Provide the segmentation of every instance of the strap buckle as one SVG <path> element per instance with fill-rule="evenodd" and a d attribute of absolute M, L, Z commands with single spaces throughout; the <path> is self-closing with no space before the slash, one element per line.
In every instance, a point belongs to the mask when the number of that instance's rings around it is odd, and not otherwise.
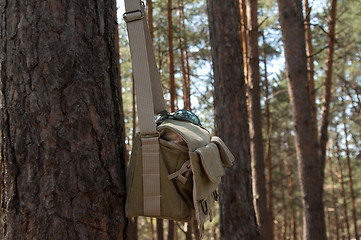
<path fill-rule="evenodd" d="M 140 20 L 144 18 L 144 14 L 141 10 L 137 10 L 135 11 L 127 12 L 123 14 L 123 18 L 126 23 L 127 23 Z"/>

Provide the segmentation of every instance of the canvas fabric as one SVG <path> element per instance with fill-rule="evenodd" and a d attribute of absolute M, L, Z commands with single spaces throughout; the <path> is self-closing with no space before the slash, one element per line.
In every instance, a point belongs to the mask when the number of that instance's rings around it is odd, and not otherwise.
<path fill-rule="evenodd" d="M 153 217 L 157 217 L 179 221 L 189 221 L 195 218 L 198 222 L 202 229 L 204 223 L 208 217 L 212 218 L 211 208 L 217 199 L 217 195 L 216 190 L 220 182 L 221 178 L 225 173 L 224 166 L 230 167 L 234 161 L 234 157 L 220 138 L 211 136 L 209 132 L 203 128 L 188 122 L 170 119 L 168 119 L 156 128 L 159 133 L 160 157 L 159 161 L 160 169 L 160 201 L 161 211 L 160 216 L 157 216 L 145 213 L 143 208 L 144 204 L 143 195 L 144 188 L 142 182 L 143 167 L 141 134 L 138 133 L 135 138 L 130 161 L 127 173 L 127 179 L 126 183 L 127 190 L 126 213 L 127 217 L 144 216 Z"/>

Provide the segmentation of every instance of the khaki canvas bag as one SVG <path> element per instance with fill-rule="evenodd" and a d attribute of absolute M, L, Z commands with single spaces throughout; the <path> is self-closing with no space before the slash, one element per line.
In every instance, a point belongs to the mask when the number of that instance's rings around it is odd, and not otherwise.
<path fill-rule="evenodd" d="M 144 14 L 144 6 L 137 0 L 125 0 L 126 11 L 124 18 L 127 24 L 137 100 L 138 118 L 140 131 L 134 139 L 130 162 L 128 167 L 126 179 L 126 217 L 143 216 L 170 219 L 178 221 L 189 221 L 196 218 L 201 230 L 207 217 L 213 218 L 211 208 L 218 199 L 217 188 L 224 173 L 224 166 L 229 167 L 233 165 L 234 157 L 221 139 L 215 136 L 211 137 L 210 133 L 205 128 L 190 122 L 170 117 L 166 118 L 157 125 L 153 116 L 166 110 L 159 73 L 156 65 L 147 23 Z"/>

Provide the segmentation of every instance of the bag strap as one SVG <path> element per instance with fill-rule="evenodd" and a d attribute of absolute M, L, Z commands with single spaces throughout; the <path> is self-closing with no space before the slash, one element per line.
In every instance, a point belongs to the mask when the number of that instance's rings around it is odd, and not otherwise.
<path fill-rule="evenodd" d="M 145 15 L 144 5 L 138 0 L 125 0 L 125 6 L 126 12 L 123 17 L 127 24 L 128 33 L 131 55 L 137 101 L 138 117 L 142 147 L 143 171 L 143 202 L 144 214 L 147 216 L 161 216 L 160 203 L 160 177 L 159 160 L 160 156 L 159 151 L 159 134 L 156 130 L 154 118 L 154 114 L 166 109 L 159 73 L 157 68 L 151 40 L 149 31 Z"/>

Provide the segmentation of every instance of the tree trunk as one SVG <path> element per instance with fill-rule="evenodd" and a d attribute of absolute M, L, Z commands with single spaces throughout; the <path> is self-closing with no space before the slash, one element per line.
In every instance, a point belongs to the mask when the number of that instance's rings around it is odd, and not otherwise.
<path fill-rule="evenodd" d="M 265 101 L 266 123 L 266 128 L 267 126 L 266 133 L 267 137 L 266 146 L 266 155 L 268 175 L 267 183 L 268 187 L 268 212 L 271 223 L 271 229 L 273 237 L 274 239 L 274 232 L 273 234 L 274 229 L 273 204 L 273 184 L 272 180 L 273 174 L 272 160 L 271 141 L 271 127 L 270 112 L 269 101 L 270 103 L 269 94 L 269 85 L 268 80 L 267 65 L 265 47 L 266 47 L 264 35 L 262 31 L 262 37 L 264 46 L 263 49 L 264 72 L 265 91 L 265 95 L 266 101 Z"/>
<path fill-rule="evenodd" d="M 316 143 L 318 143 L 317 117 L 316 95 L 315 87 L 314 74 L 314 62 L 313 51 L 312 36 L 310 20 L 310 14 L 311 10 L 309 6 L 308 0 L 304 0 L 304 5 L 306 17 L 305 20 L 305 32 L 307 57 L 308 69 L 308 85 L 310 97 L 310 100 L 312 108 L 312 116 L 314 136 Z"/>
<path fill-rule="evenodd" d="M 192 221 L 192 222 L 194 234 L 196 240 L 200 239 L 200 233 L 198 227 L 197 221 L 195 220 Z"/>
<path fill-rule="evenodd" d="M 285 182 L 284 177 L 282 177 L 281 182 L 281 193 L 282 211 L 283 217 L 282 234 L 282 240 L 287 240 L 287 230 L 288 222 L 287 207 L 286 202 L 285 189 L 287 189 Z M 282 166 L 282 164 L 279 165 L 281 176 L 285 176 L 286 175 L 285 173 L 284 166 Z"/>
<path fill-rule="evenodd" d="M 175 230 L 175 222 L 173 220 L 169 220 L 168 223 L 168 235 L 167 239 L 170 240 L 174 240 L 175 233 L 174 228 Z"/>
<path fill-rule="evenodd" d="M 347 201 L 345 193 L 344 182 L 342 168 L 341 161 L 340 150 L 338 140 L 339 140 L 338 133 L 335 142 L 337 154 L 338 170 L 338 178 L 341 188 L 341 194 L 343 201 L 343 208 L 344 216 L 346 227 L 347 235 L 347 239 L 350 239 L 350 229 L 349 225 L 348 214 L 347 209 L 348 211 L 347 202 Z"/>
<path fill-rule="evenodd" d="M 126 220 L 124 213 L 124 150 L 122 144 L 117 75 L 118 73 L 114 43 L 115 18 L 113 8 L 113 1 L 98 2 L 88 1 L 69 1 L 63 2 L 34 0 L 25 2 L 13 0 L 0 3 L 2 16 L 1 27 L 1 89 L 3 98 L 1 112 L 1 132 L 2 136 L 1 155 L 4 171 L 4 181 L 5 239 L 124 239 Z"/>
<path fill-rule="evenodd" d="M 164 240 L 164 236 L 163 223 L 163 219 L 157 219 L 157 240 Z"/>
<path fill-rule="evenodd" d="M 150 218 L 150 230 L 151 240 L 155 240 L 154 233 L 154 225 L 153 218 Z"/>
<path fill-rule="evenodd" d="M 189 58 L 185 28 L 184 15 L 184 9 L 183 0 L 178 0 L 179 16 L 179 27 L 180 31 L 179 44 L 181 63 L 181 69 L 183 77 L 183 95 L 184 109 L 191 110 L 190 95 L 190 82 L 189 63 L 188 58 Z"/>
<path fill-rule="evenodd" d="M 127 239 L 130 240 L 138 240 L 138 219 L 137 217 L 133 217 L 133 218 L 128 219 L 127 234 Z"/>
<path fill-rule="evenodd" d="M 357 217 L 356 210 L 355 197 L 353 185 L 352 170 L 350 157 L 349 144 L 347 137 L 348 137 L 348 134 L 346 122 L 346 111 L 344 106 L 343 111 L 343 116 L 344 122 L 343 120 L 344 133 L 345 143 L 346 153 L 347 165 L 349 181 L 349 184 L 351 199 L 352 212 L 355 235 L 355 239 L 360 239 L 359 236 L 357 224 Z M 342 97 L 342 102 L 344 102 L 344 100 Z"/>
<path fill-rule="evenodd" d="M 291 214 L 291 228 L 293 239 L 293 240 L 297 240 L 297 234 L 295 210 L 294 202 L 293 189 L 292 172 L 290 167 L 288 163 L 286 161 L 285 165 L 287 173 L 288 182 L 289 198 L 289 202 Z"/>
<path fill-rule="evenodd" d="M 260 102 L 260 80 L 259 57 L 258 37 L 259 37 L 258 31 L 257 8 L 257 0 L 246 0 L 247 16 L 247 43 L 248 61 L 249 65 L 248 70 L 248 82 L 247 86 L 248 96 L 249 124 L 250 145 L 252 173 L 252 182 L 254 203 L 257 220 L 260 230 L 260 235 L 261 239 L 273 239 L 272 223 L 267 206 L 267 197 L 265 173 L 262 127 L 262 116 Z"/>
<path fill-rule="evenodd" d="M 253 205 L 252 190 L 250 179 L 251 175 L 250 163 L 249 140 L 249 133 L 246 97 L 246 87 L 243 72 L 243 65 L 241 41 L 239 33 L 239 7 L 238 0 L 226 0 L 222 1 L 214 0 L 207 0 L 208 11 L 214 75 L 215 107 L 215 122 L 217 135 L 222 138 L 236 158 L 234 166 L 225 170 L 227 174 L 223 177 L 220 187 L 220 226 L 221 239 L 232 240 L 252 239 L 255 240 L 259 238 Z"/>
<path fill-rule="evenodd" d="M 332 203 L 334 210 L 334 227 L 336 238 L 336 240 L 339 240 L 339 229 L 338 212 L 337 201 L 335 193 L 334 185 L 333 174 L 334 174 L 333 172 L 332 161 L 330 157 L 329 159 L 329 169 L 330 175 L 331 189 Z"/>
<path fill-rule="evenodd" d="M 170 93 L 170 111 L 173 112 L 175 111 L 175 98 L 176 92 L 175 88 L 174 69 L 174 64 L 173 43 L 173 34 L 172 13 L 172 0 L 167 0 L 167 9 L 168 29 L 168 53 L 169 73 Z"/>
<path fill-rule="evenodd" d="M 317 144 L 313 136 L 312 110 L 307 85 L 307 66 L 305 46 L 305 33 L 303 21 L 302 6 L 301 1 L 285 0 L 278 0 L 279 13 L 286 60 L 286 69 L 291 108 L 292 108 L 295 136 L 295 144 L 298 164 L 303 205 L 304 211 L 304 239 L 311 240 L 321 240 L 326 239 L 326 234 L 324 214 L 324 207 L 322 198 L 323 194 L 323 180 L 320 176 L 320 165 L 316 154 L 317 148 Z"/>
<path fill-rule="evenodd" d="M 189 222 L 187 224 L 186 236 L 186 240 L 190 240 L 194 239 L 192 237 L 192 224 L 193 223 Z"/>
<path fill-rule="evenodd" d="M 326 152 L 326 147 L 328 140 L 328 132 L 329 118 L 331 95 L 332 80 L 333 60 L 334 51 L 335 35 L 336 13 L 336 8 L 337 0 L 332 0 L 331 5 L 329 10 L 330 18 L 329 24 L 328 45 L 328 49 L 326 61 L 325 76 L 324 90 L 323 97 L 323 103 L 321 123 L 320 132 L 321 134 L 319 142 L 320 148 L 319 160 L 320 166 L 320 181 L 324 182 L 323 181 L 324 177 L 324 171 Z"/>

